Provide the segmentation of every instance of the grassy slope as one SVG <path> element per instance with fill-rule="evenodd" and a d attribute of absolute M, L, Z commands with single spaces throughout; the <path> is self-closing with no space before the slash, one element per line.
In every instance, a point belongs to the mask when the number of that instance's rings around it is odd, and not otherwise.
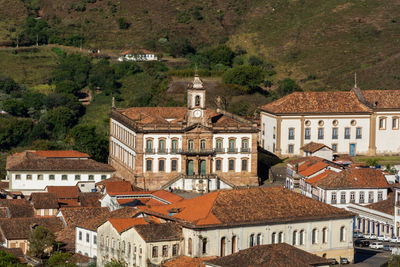
<path fill-rule="evenodd" d="M 26 9 L 21 1 L 17 0 L 0 0 L 0 46 L 9 44 L 13 38 L 15 38 L 17 33 L 21 26 L 24 21 L 27 14 Z"/>
<path fill-rule="evenodd" d="M 51 51 L 51 48 L 43 47 L 36 50 L 35 48 L 29 49 L 25 51 L 20 49 L 16 54 L 13 53 L 14 49 L 0 49 L 0 76 L 4 76 L 11 77 L 20 83 L 30 86 L 46 83 L 51 76 L 51 72 L 57 63 L 57 55 Z M 31 52 L 36 51 L 38 52 Z"/>
<path fill-rule="evenodd" d="M 195 45 L 217 43 L 229 36 L 229 43 L 233 48 L 239 45 L 246 48 L 250 53 L 259 54 L 276 65 L 279 74 L 273 79 L 277 81 L 288 76 L 300 81 L 304 89 L 349 89 L 353 84 L 353 73 L 358 72 L 359 85 L 363 88 L 378 88 L 389 89 L 398 88 L 400 67 L 400 3 L 396 0 L 379 1 L 373 0 L 360 0 L 356 1 L 344 0 L 321 1 L 315 0 L 271 0 L 267 1 L 255 0 L 244 1 L 234 0 L 205 0 L 201 1 L 173 0 L 166 2 L 162 0 L 139 0 L 135 1 L 99 0 L 95 3 L 87 4 L 84 12 L 72 10 L 72 5 L 82 2 L 81 0 L 38 0 L 42 7 L 39 13 L 52 24 L 54 15 L 62 19 L 60 23 L 54 26 L 65 35 L 76 33 L 82 34 L 87 41 L 85 45 L 96 48 L 109 48 L 121 51 L 130 47 L 143 47 L 151 40 L 157 40 L 163 36 L 172 41 L 177 38 L 187 38 Z M 0 26 L 13 13 L 25 15 L 24 7 L 19 4 L 12 10 L 0 12 Z M 121 16 L 132 25 L 126 30 L 119 30 L 116 20 Z M 202 20 L 196 20 L 191 13 L 195 6 L 201 7 Z M 111 5 L 116 6 L 115 13 L 111 12 Z M 11 0 L 0 1 L 9 5 Z M 223 20 L 218 20 L 219 15 L 223 13 Z M 0 31 L 0 41 L 5 36 Z M 317 79 L 306 80 L 311 75 Z M 187 22 L 181 22 L 187 14 Z"/>

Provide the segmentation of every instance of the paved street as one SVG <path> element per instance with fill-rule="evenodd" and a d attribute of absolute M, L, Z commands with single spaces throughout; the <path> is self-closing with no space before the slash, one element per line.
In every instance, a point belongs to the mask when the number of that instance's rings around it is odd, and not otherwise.
<path fill-rule="evenodd" d="M 351 264 L 347 266 L 368 267 L 378 267 L 386 263 L 391 256 L 391 253 L 386 251 L 366 248 L 355 248 L 355 264 Z"/>

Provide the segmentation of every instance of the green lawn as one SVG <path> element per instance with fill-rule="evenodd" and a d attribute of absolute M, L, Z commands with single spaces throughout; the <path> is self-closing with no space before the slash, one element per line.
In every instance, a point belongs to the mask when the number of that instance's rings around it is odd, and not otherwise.
<path fill-rule="evenodd" d="M 79 124 L 88 124 L 95 125 L 100 134 L 109 134 L 109 115 L 111 108 L 111 96 L 107 96 L 103 94 L 100 94 L 95 97 L 94 101 L 86 107 L 86 113 L 80 120 Z"/>
<path fill-rule="evenodd" d="M 393 165 L 394 164 L 400 164 L 400 156 L 357 156 L 352 158 L 359 163 L 364 163 L 368 161 L 368 160 L 375 159 L 379 162 L 377 163 L 381 165 L 389 164 Z"/>

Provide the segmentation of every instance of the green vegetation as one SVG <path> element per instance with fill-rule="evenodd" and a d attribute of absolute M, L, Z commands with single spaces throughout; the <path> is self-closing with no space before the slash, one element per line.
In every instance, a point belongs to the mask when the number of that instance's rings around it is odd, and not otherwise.
<path fill-rule="evenodd" d="M 47 253 L 48 248 L 52 248 L 52 247 L 55 242 L 55 237 L 53 233 L 48 229 L 42 226 L 38 226 L 33 229 L 33 230 L 30 236 L 29 241 L 29 254 L 34 257 L 40 258 L 41 259 L 49 255 L 48 251 Z"/>
<path fill-rule="evenodd" d="M 53 267 L 73 267 L 78 266 L 70 261 L 72 256 L 70 253 L 65 253 L 58 251 L 56 251 L 51 255 L 47 261 L 47 265 Z"/>
<path fill-rule="evenodd" d="M 20 263 L 17 257 L 13 256 L 15 255 L 8 254 L 4 251 L 2 249 L 0 252 L 0 266 L 9 267 L 18 267 L 25 266 L 25 265 Z"/>

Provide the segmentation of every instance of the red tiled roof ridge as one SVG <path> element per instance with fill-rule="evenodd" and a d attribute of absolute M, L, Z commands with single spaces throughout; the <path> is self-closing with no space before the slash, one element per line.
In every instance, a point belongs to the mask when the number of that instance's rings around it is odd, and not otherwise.
<path fill-rule="evenodd" d="M 301 149 L 306 152 L 310 152 L 313 153 L 325 147 L 330 148 L 328 149 L 332 149 L 327 146 L 327 145 L 320 143 L 312 142 L 308 142 L 310 143 L 305 144 Z"/>
<path fill-rule="evenodd" d="M 76 158 L 88 158 L 91 156 L 86 153 L 81 152 L 74 150 L 30 150 L 29 152 L 35 153 L 37 155 L 44 157 L 57 157 Z"/>

